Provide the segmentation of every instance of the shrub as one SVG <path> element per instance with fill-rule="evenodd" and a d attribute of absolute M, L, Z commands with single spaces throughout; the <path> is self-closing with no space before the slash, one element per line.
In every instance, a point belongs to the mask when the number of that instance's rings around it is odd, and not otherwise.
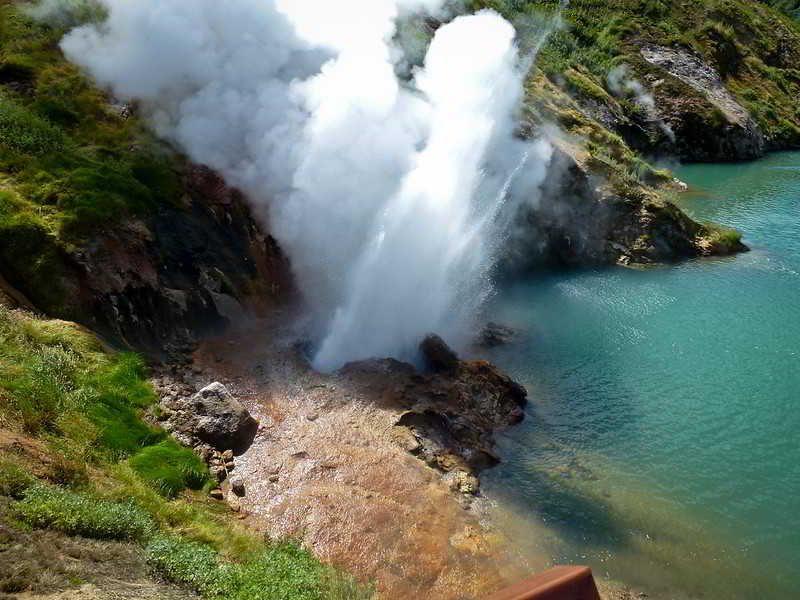
<path fill-rule="evenodd" d="M 270 600 L 280 598 L 296 600 L 365 600 L 373 596 L 371 587 L 358 585 L 352 578 L 320 564 L 310 553 L 293 542 L 282 542 L 270 544 L 260 553 L 241 563 L 223 562 L 215 550 L 209 546 L 179 537 L 162 535 L 150 538 L 145 551 L 148 563 L 169 580 L 189 586 L 207 598 L 215 600 Z"/>
<path fill-rule="evenodd" d="M 185 488 L 200 489 L 210 480 L 208 470 L 204 462 L 190 450 L 180 446 L 172 440 L 166 440 L 158 444 L 144 448 L 129 461 L 132 468 L 144 481 L 156 489 L 164 496 L 168 498 L 173 498 Z"/>
<path fill-rule="evenodd" d="M 0 458 L 0 495 L 16 498 L 21 498 L 26 490 L 34 484 L 34 478 L 17 463 L 8 459 Z"/>
<path fill-rule="evenodd" d="M 35 528 L 50 529 L 67 534 L 99 539 L 136 540 L 145 538 L 153 529 L 153 522 L 145 512 L 132 503 L 120 504 L 103 501 L 90 494 L 71 491 L 52 486 L 36 485 L 26 491 L 24 499 L 15 505 L 15 511 L 19 519 Z"/>
<path fill-rule="evenodd" d="M 0 145 L 4 145 L 20 152 L 30 154 L 41 154 L 60 151 L 66 142 L 61 130 L 55 126 L 49 121 L 39 116 L 0 93 Z"/>

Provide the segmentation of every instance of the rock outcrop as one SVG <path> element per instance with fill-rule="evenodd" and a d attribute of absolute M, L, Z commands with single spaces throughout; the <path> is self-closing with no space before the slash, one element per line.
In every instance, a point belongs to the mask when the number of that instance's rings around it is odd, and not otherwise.
<path fill-rule="evenodd" d="M 230 453 L 229 459 L 233 460 L 233 452 L 242 451 L 251 443 L 257 431 L 258 423 L 225 386 L 218 382 L 214 382 L 191 396 L 185 395 L 185 391 L 163 397 L 160 405 L 162 421 L 161 425 L 170 432 L 175 439 L 187 446 L 196 448 L 203 455 L 210 455 L 210 450 L 225 451 Z"/>
<path fill-rule="evenodd" d="M 497 463 L 498 459 L 493 451 L 495 431 L 523 421 L 527 394 L 524 388 L 488 362 L 460 360 L 439 336 L 428 336 L 421 345 L 421 350 L 428 364 L 433 367 L 433 373 L 419 374 L 412 366 L 390 359 L 365 361 L 346 365 L 339 374 L 358 381 L 379 377 L 385 386 L 384 400 L 389 407 L 404 409 L 397 420 L 393 437 L 397 444 L 440 471 L 451 474 L 454 488 L 476 494 L 479 485 L 475 477 L 480 471 Z"/>
<path fill-rule="evenodd" d="M 632 181 L 627 189 L 615 186 L 592 170 L 584 154 L 565 144 L 556 147 L 547 179 L 544 184 L 542 196 L 537 203 L 523 207 L 516 235 L 509 240 L 502 267 L 511 272 L 532 268 L 545 263 L 559 266 L 622 265 L 665 263 L 705 255 L 722 255 L 748 250 L 734 233 L 729 240 L 720 237 L 715 229 L 694 221 L 673 204 L 648 187 Z"/>
<path fill-rule="evenodd" d="M 733 96 L 726 87 L 720 74 L 700 57 L 685 49 L 650 45 L 645 45 L 640 51 L 643 58 L 650 64 L 663 71 L 662 75 L 676 78 L 701 95 L 699 102 L 693 100 L 684 88 L 678 95 L 656 74 L 652 75 L 651 87 L 657 98 L 656 107 L 662 119 L 668 123 L 675 136 L 673 152 L 685 160 L 696 161 L 745 160 L 759 158 L 765 154 L 766 144 L 764 134 L 749 112 Z M 704 118 L 703 114 L 708 114 L 711 118 Z"/>
<path fill-rule="evenodd" d="M 184 175 L 185 194 L 179 206 L 161 205 L 157 212 L 99 231 L 86 244 L 68 251 L 54 249 L 59 267 L 48 289 L 36 285 L 14 264 L 1 264 L 3 276 L 38 309 L 52 316 L 75 321 L 87 326 L 119 346 L 142 350 L 157 358 L 165 358 L 205 335 L 222 329 L 232 321 L 280 302 L 291 294 L 292 286 L 288 263 L 273 239 L 263 232 L 253 217 L 242 194 L 225 184 L 215 173 L 204 167 L 192 166 Z"/>

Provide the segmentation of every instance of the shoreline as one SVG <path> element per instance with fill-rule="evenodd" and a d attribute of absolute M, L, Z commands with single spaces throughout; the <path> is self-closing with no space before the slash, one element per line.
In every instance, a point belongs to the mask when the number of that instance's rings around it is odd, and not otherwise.
<path fill-rule="evenodd" d="M 553 564 L 544 551 L 536 558 L 518 550 L 496 525 L 496 500 L 481 494 L 459 468 L 447 471 L 436 463 L 443 457 L 423 456 L 417 440 L 397 424 L 409 410 L 389 391 L 398 375 L 373 370 L 383 361 L 368 361 L 362 369 L 349 366 L 334 374 L 317 373 L 309 366 L 286 314 L 277 313 L 268 321 L 244 325 L 201 343 L 191 356 L 191 364 L 173 368 L 178 384 L 198 389 L 216 380 L 224 384 L 260 423 L 252 445 L 235 457 L 235 467 L 223 485 L 224 499 L 246 526 L 275 539 L 295 537 L 322 560 L 345 569 L 364 581 L 374 580 L 379 598 L 413 597 L 421 600 L 481 598 L 531 575 L 539 566 Z M 605 598 L 624 600 L 636 597 L 624 585 L 597 579 Z M 253 340 L 253 331 L 271 331 L 270 339 Z M 244 486 L 243 494 L 234 492 L 230 482 L 238 479 Z M 444 463 L 460 458 L 444 453 Z M 163 389 L 166 376 L 155 381 Z"/>

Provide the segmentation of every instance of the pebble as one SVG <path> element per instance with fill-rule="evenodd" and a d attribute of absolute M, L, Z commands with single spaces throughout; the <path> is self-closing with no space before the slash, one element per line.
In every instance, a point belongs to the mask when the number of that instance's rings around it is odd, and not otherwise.
<path fill-rule="evenodd" d="M 243 479 L 239 477 L 236 477 L 231 480 L 231 489 L 236 495 L 241 497 L 245 495 L 245 485 Z"/>

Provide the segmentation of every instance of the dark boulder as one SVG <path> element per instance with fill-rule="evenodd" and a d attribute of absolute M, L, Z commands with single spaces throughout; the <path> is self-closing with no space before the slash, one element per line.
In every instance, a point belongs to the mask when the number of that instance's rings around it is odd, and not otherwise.
<path fill-rule="evenodd" d="M 421 351 L 429 368 L 434 372 L 454 372 L 458 367 L 459 363 L 459 359 L 456 353 L 446 344 L 442 338 L 434 334 L 429 334 L 422 342 L 420 346 Z"/>
<path fill-rule="evenodd" d="M 480 333 L 477 342 L 479 346 L 486 347 L 496 347 L 513 343 L 518 336 L 518 331 L 510 327 L 493 322 L 488 322 Z"/>

